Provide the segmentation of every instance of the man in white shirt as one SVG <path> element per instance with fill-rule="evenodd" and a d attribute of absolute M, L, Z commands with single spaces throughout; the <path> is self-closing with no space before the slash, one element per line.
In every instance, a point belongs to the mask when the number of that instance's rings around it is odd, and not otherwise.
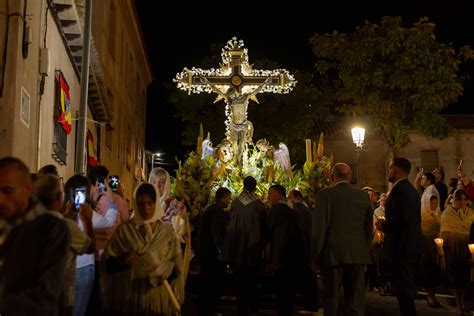
<path fill-rule="evenodd" d="M 420 184 L 424 189 L 421 199 L 421 211 L 431 212 L 430 211 L 430 200 L 432 195 L 434 195 L 438 197 L 438 202 L 440 197 L 439 193 L 434 184 L 435 184 L 435 177 L 431 172 L 427 172 L 422 175 L 420 180 Z"/>

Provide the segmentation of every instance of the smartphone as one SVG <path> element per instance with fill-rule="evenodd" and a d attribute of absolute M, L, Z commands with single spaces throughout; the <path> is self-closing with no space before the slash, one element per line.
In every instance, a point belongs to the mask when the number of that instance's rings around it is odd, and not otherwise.
<path fill-rule="evenodd" d="M 105 180 L 103 177 L 99 177 L 97 180 L 98 184 L 98 188 L 99 192 L 103 192 L 106 191 Z"/>
<path fill-rule="evenodd" d="M 74 190 L 73 200 L 74 208 L 77 210 L 79 210 L 80 206 L 80 204 L 84 204 L 86 201 L 86 197 L 87 191 L 86 187 L 79 187 Z"/>
<path fill-rule="evenodd" d="M 116 192 L 119 184 L 120 184 L 120 179 L 118 175 L 113 175 L 109 177 L 109 186 L 113 192 Z"/>

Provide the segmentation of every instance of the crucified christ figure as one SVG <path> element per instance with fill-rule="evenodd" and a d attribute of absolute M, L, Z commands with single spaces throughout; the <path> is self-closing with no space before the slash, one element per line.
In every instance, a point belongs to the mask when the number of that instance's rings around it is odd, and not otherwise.
<path fill-rule="evenodd" d="M 253 126 L 251 122 L 247 120 L 247 112 L 249 100 L 250 98 L 258 93 L 268 84 L 272 81 L 271 77 L 268 78 L 263 82 L 259 86 L 249 93 L 239 93 L 236 89 L 232 87 L 225 93 L 218 89 L 215 84 L 211 83 L 207 78 L 200 76 L 202 83 L 208 84 L 213 91 L 224 98 L 227 105 L 230 110 L 228 114 L 228 120 L 227 124 L 228 130 L 227 139 L 231 140 L 234 158 L 239 164 L 242 160 L 242 155 L 244 150 L 245 144 L 250 141 L 247 136 L 249 132 L 253 134 Z M 252 132 L 248 130 L 252 128 Z"/>

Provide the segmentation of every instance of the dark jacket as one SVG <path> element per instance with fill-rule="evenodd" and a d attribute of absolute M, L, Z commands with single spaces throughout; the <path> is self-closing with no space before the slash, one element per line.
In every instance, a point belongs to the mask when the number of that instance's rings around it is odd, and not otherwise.
<path fill-rule="evenodd" d="M 39 210 L 36 217 L 21 224 L 13 229 L 7 237 L 5 242 L 2 246 L 1 253 L 3 265 L 0 277 L 3 292 L 0 299 L 0 314 L 12 316 L 17 315 L 43 315 L 54 316 L 58 314 L 62 305 L 60 289 L 64 288 L 66 262 L 70 241 L 70 233 L 64 220 L 47 213 L 43 206 L 38 203 L 34 208 L 44 208 Z"/>
<path fill-rule="evenodd" d="M 354 188 L 348 182 L 341 182 L 330 188 L 326 188 L 318 191 L 313 216 L 311 241 L 313 262 L 325 267 L 343 264 L 369 264 L 372 262 L 369 252 L 369 248 L 372 237 L 373 223 L 373 213 L 367 193 L 359 189 Z"/>
<path fill-rule="evenodd" d="M 312 213 L 308 207 L 302 202 L 295 202 L 293 206 L 294 211 L 296 212 L 300 219 L 302 223 L 304 230 L 307 234 L 308 240 L 310 239 L 312 222 Z"/>
<path fill-rule="evenodd" d="M 223 207 L 216 203 L 209 206 L 202 215 L 199 233 L 198 255 L 201 260 L 217 259 L 222 247 L 222 245 L 225 235 L 227 225 L 226 214 L 223 209 Z"/>
<path fill-rule="evenodd" d="M 270 208 L 267 220 L 267 230 L 269 234 L 270 246 L 270 262 L 272 270 L 296 269 L 305 267 L 310 265 L 309 254 L 309 240 L 307 240 L 304 226 L 301 219 L 297 213 L 286 204 L 282 203 L 277 203 Z"/>
<path fill-rule="evenodd" d="M 392 189 L 385 204 L 385 214 L 386 220 L 381 227 L 385 234 L 384 241 L 384 253 L 388 258 L 401 260 L 416 261 L 420 253 L 422 236 L 421 227 L 421 215 L 420 211 L 421 207 L 419 195 L 407 178 L 398 182 Z"/>
<path fill-rule="evenodd" d="M 259 200 L 255 200 L 245 205 L 237 197 L 231 205 L 230 219 L 221 255 L 221 260 L 229 263 L 235 266 L 240 266 L 255 267 L 259 265 L 262 259 L 263 243 L 265 224 L 265 220 L 266 210 L 264 204 Z"/>

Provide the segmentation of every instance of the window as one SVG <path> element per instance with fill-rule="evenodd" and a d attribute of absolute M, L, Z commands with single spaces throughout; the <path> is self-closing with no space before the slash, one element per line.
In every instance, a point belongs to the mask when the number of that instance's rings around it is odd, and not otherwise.
<path fill-rule="evenodd" d="M 66 165 L 67 153 L 67 135 L 61 124 L 57 122 L 54 123 L 54 127 L 53 150 L 52 157 L 59 163 L 62 165 Z"/>
<path fill-rule="evenodd" d="M 422 150 L 420 151 L 421 161 L 421 167 L 423 168 L 425 172 L 429 172 L 433 170 L 434 168 L 438 167 L 438 151 L 436 150 Z"/>
<path fill-rule="evenodd" d="M 109 20 L 109 24 L 108 41 L 109 51 L 112 58 L 113 59 L 115 59 L 115 41 L 116 13 L 116 9 L 113 1 L 110 2 Z"/>

